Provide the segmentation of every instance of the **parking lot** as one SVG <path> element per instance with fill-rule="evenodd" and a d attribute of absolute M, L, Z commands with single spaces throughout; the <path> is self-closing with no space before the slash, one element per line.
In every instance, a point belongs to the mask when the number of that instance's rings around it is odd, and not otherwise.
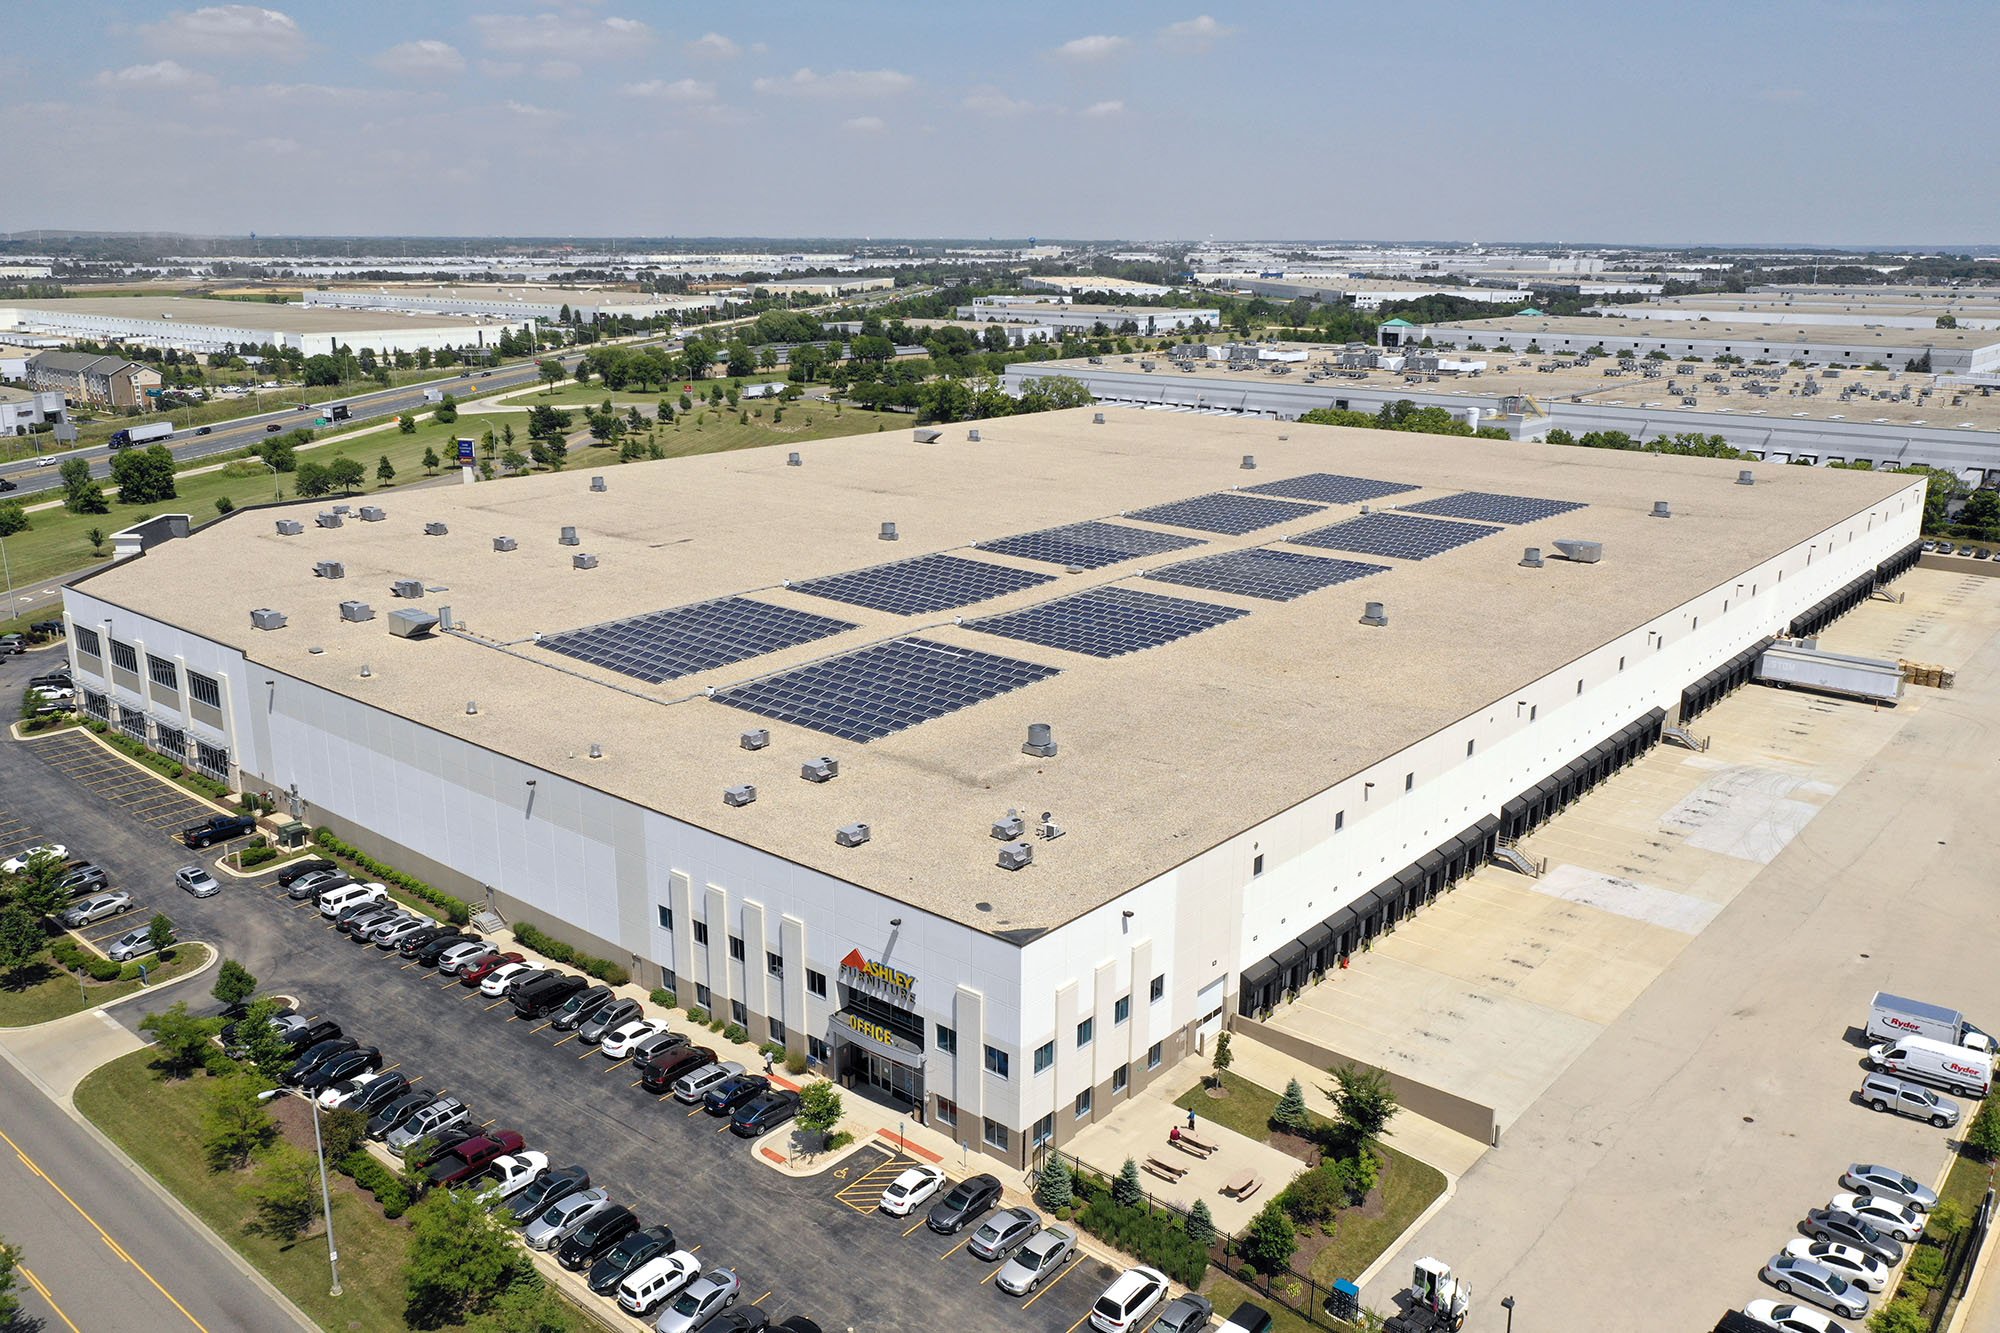
<path fill-rule="evenodd" d="M 22 828 L 24 842 L 57 839 L 108 870 L 112 887 L 133 890 L 143 913 L 167 911 L 183 938 L 208 940 L 255 972 L 265 988 L 299 996 L 303 1013 L 334 1018 L 425 1090 L 453 1093 L 470 1105 L 476 1123 L 517 1130 L 556 1165 L 579 1163 L 649 1225 L 665 1221 L 707 1266 L 732 1266 L 743 1279 L 743 1298 L 777 1317 L 803 1312 L 830 1330 L 1027 1330 L 1031 1333 L 1071 1333 L 1113 1273 L 1095 1260 L 1075 1261 L 1060 1279 L 1024 1302 L 1002 1294 L 989 1281 L 996 1268 L 964 1251 L 971 1233 L 937 1237 L 917 1219 L 891 1219 L 871 1206 L 898 1159 L 872 1144 L 817 1177 L 795 1178 L 766 1167 L 717 1119 L 642 1090 L 630 1064 L 609 1060 L 541 1024 L 515 1020 L 510 1007 L 380 950 L 354 944 L 264 877 L 250 882 L 223 877 L 223 893 L 202 901 L 172 889 L 172 871 L 194 857 L 88 784 L 105 781 L 90 763 L 42 761 L 44 743 L 0 745 L 0 790 L 8 791 L 11 814 L 0 828 Z M 128 1004 L 112 1013 L 135 1026 L 145 1006 Z M 200 986 L 180 997 L 211 1008 Z M 0 690 L 23 672 L 0 671 Z"/>
<path fill-rule="evenodd" d="M 89 736 L 74 732 L 49 737 L 34 743 L 35 756 L 138 823 L 171 834 L 211 817 L 214 811 L 190 796 L 182 795 L 119 757 L 108 753 Z"/>

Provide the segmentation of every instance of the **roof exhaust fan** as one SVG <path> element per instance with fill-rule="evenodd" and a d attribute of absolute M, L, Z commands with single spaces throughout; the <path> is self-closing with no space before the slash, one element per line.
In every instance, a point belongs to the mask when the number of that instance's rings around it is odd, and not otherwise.
<path fill-rule="evenodd" d="M 885 541 L 895 541 L 899 539 L 896 523 L 892 521 L 884 521 L 879 532 L 879 539 Z"/>
<path fill-rule="evenodd" d="M 1029 867 L 1033 861 L 1033 847 L 1029 842 L 1021 840 L 1007 842 L 998 850 L 997 863 L 1000 868 L 1011 871 L 1016 871 Z"/>
<path fill-rule="evenodd" d="M 1540 568 L 1545 565 L 1541 548 L 1537 547 L 1526 547 L 1522 559 L 1518 562 L 1523 567 Z"/>
<path fill-rule="evenodd" d="M 845 847 L 857 847 L 868 842 L 871 837 L 871 826 L 864 822 L 857 822 L 839 827 L 835 833 L 835 840 L 838 845 Z"/>
<path fill-rule="evenodd" d="M 1059 747 L 1053 738 L 1051 723 L 1034 723 L 1029 726 L 1027 739 L 1022 748 L 1024 754 L 1044 758 L 1056 756 Z"/>
<path fill-rule="evenodd" d="M 1385 603 L 1378 601 L 1370 601 L 1365 603 L 1364 614 L 1360 619 L 1360 623 L 1373 626 L 1386 626 L 1387 622 Z"/>
<path fill-rule="evenodd" d="M 1657 518 L 1666 519 L 1672 516 L 1669 502 L 1665 500 L 1657 500 L 1653 502 L 1653 507 L 1650 516 Z"/>
<path fill-rule="evenodd" d="M 1736 485 L 1750 486 L 1755 484 L 1754 471 L 1747 469 L 1739 471 L 1736 481 Z"/>

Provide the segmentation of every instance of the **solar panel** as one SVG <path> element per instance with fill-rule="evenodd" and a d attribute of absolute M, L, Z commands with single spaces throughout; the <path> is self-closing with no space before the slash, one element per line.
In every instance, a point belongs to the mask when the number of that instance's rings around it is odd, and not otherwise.
<path fill-rule="evenodd" d="M 1052 581 L 1053 575 L 1027 571 L 936 552 L 910 560 L 860 569 L 791 585 L 794 591 L 898 614 L 920 614 L 971 604 Z"/>
<path fill-rule="evenodd" d="M 1105 586 L 986 619 L 966 623 L 975 630 L 1107 659 L 1171 642 L 1249 614 L 1241 609 L 1121 587 Z"/>
<path fill-rule="evenodd" d="M 978 549 L 1070 567 L 1095 569 L 1145 555 L 1154 555 L 1203 544 L 1201 540 L 1176 534 L 1154 532 L 1105 522 L 1091 521 L 1022 534 L 980 544 Z"/>
<path fill-rule="evenodd" d="M 882 643 L 717 693 L 715 700 L 740 709 L 849 740 L 865 743 L 1060 673 L 1057 668 L 913 637 Z"/>
<path fill-rule="evenodd" d="M 1245 488 L 1249 492 L 1314 501 L 1324 504 L 1345 504 L 1366 502 L 1380 497 L 1418 489 L 1414 484 L 1392 482 L 1337 474 L 1314 473 L 1269 482 Z"/>
<path fill-rule="evenodd" d="M 1401 512 L 1375 512 L 1286 539 L 1295 544 L 1414 560 L 1421 560 L 1502 530 L 1498 526 L 1413 517 Z"/>
<path fill-rule="evenodd" d="M 737 597 L 727 597 L 542 637 L 539 641 L 544 648 L 652 683 L 703 671 L 856 628 L 852 622 Z"/>
<path fill-rule="evenodd" d="M 1401 512 L 1434 515 L 1506 524 L 1520 524 L 1536 521 L 1585 507 L 1584 503 L 1484 492 L 1463 492 L 1401 507 Z"/>
<path fill-rule="evenodd" d="M 1277 500 L 1240 492 L 1219 492 L 1131 512 L 1128 517 L 1150 522 L 1233 535 L 1241 535 L 1293 519 L 1307 516 L 1324 506 Z"/>
<path fill-rule="evenodd" d="M 1322 588 L 1386 571 L 1388 567 L 1355 561 L 1258 548 L 1199 557 L 1150 572 L 1147 579 L 1278 601 L 1287 601 Z"/>

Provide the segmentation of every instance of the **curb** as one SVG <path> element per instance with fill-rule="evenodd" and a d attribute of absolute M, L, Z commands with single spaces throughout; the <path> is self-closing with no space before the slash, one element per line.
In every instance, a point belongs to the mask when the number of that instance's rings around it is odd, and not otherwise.
<path fill-rule="evenodd" d="M 38 1023 L 19 1026 L 0 1026 L 0 1040 L 9 1034 L 33 1032 L 40 1028 L 90 1012 L 103 1012 L 142 996 L 155 994 L 168 990 L 181 983 L 200 977 L 218 966 L 222 956 L 221 951 L 206 940 L 175 941 L 177 947 L 199 945 L 209 951 L 208 960 L 199 968 L 176 976 L 156 985 L 142 985 L 132 992 Z M 84 941 L 85 947 L 96 948 Z"/>

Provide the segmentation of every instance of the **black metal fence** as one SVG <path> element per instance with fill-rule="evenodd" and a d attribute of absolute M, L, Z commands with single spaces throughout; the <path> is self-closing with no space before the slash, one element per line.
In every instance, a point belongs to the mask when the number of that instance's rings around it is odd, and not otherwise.
<path fill-rule="evenodd" d="M 1947 1254 L 1943 1280 L 1939 1289 L 1944 1293 L 1930 1322 L 1931 1333 L 1940 1333 L 1956 1303 L 1966 1295 L 1967 1285 L 1990 1232 L 1995 1204 L 1995 1192 L 1989 1188 L 1969 1226 L 1963 1227 L 1955 1238 Z"/>

